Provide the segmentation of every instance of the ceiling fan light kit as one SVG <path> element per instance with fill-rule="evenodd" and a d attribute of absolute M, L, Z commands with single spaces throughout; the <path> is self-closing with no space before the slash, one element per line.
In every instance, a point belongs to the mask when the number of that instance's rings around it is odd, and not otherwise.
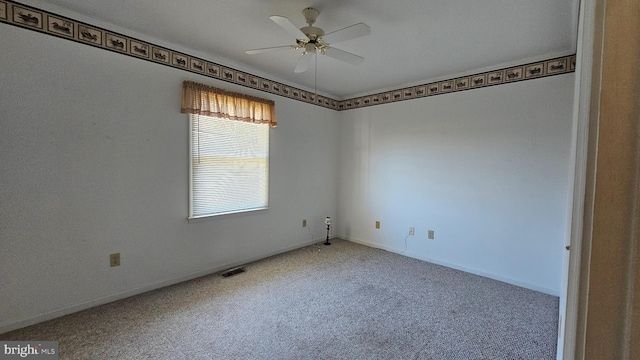
<path fill-rule="evenodd" d="M 323 29 L 313 26 L 317 19 L 320 13 L 316 8 L 308 7 L 301 11 L 308 25 L 299 29 L 292 21 L 285 17 L 277 15 L 270 16 L 270 19 L 296 38 L 296 44 L 283 46 L 247 50 L 246 54 L 258 54 L 268 52 L 293 49 L 295 50 L 304 49 L 299 60 L 294 72 L 298 73 L 306 71 L 311 62 L 310 56 L 304 56 L 310 54 L 315 55 L 319 54 L 326 55 L 340 61 L 355 65 L 362 63 L 364 58 L 346 51 L 330 46 L 330 44 L 352 39 L 371 34 L 370 28 L 365 23 L 360 23 L 329 33 L 325 33 Z"/>

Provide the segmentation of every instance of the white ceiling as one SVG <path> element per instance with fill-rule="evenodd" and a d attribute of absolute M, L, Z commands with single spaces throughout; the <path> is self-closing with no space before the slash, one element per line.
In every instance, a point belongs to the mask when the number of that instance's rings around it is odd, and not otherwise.
<path fill-rule="evenodd" d="M 227 66 L 240 66 L 242 70 L 259 74 L 268 74 L 269 78 L 307 89 L 314 90 L 314 70 L 299 74 L 293 73 L 300 51 L 291 50 L 257 55 L 244 54 L 247 49 L 295 44 L 292 36 L 269 19 L 269 15 L 283 15 L 299 27 L 306 26 L 301 10 L 310 6 L 321 11 L 315 25 L 329 32 L 360 22 L 366 23 L 372 29 L 369 36 L 337 43 L 335 47 L 365 57 L 364 63 L 353 66 L 322 55 L 318 58 L 317 91 L 339 99 L 401 87 L 508 63 L 573 54 L 576 46 L 578 0 L 346 0 L 340 1 L 318 0 L 41 0 L 29 2 L 51 11 L 51 5 L 130 30 L 146 36 L 194 50 L 201 54 L 211 54 L 213 60 L 228 60 Z"/>

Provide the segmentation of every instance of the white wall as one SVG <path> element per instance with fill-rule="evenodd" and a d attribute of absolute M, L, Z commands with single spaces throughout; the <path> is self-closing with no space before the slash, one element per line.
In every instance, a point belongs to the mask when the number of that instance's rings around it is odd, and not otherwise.
<path fill-rule="evenodd" d="M 341 112 L 338 227 L 337 232 L 341 237 L 479 274 L 556 295 L 560 292 L 562 262 L 566 233 L 569 188 L 571 132 L 574 74 L 558 76 Z M 427 229 L 435 230 L 435 240 L 427 240 Z M 415 227 L 415 236 L 409 236 L 405 242 L 409 227 Z M 381 230 L 375 230 L 375 220 L 381 221 Z"/>
<path fill-rule="evenodd" d="M 337 148 L 338 112 L 217 81 L 212 79 L 7 25 L 0 24 L 0 280 L 0 332 L 32 323 L 310 243 L 311 235 L 300 226 L 303 218 L 308 219 L 317 241 L 325 238 L 322 229 L 325 216 L 337 216 Z M 271 131 L 270 210 L 192 224 L 187 224 L 188 198 L 188 116 L 179 113 L 182 80 L 192 80 L 275 100 L 279 126 Z M 109 268 L 109 253 L 121 252 L 122 266 Z"/>

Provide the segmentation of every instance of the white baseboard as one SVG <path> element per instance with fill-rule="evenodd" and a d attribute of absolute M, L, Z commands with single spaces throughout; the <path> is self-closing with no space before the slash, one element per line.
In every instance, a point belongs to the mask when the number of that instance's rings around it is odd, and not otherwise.
<path fill-rule="evenodd" d="M 524 288 L 554 296 L 560 296 L 560 290 L 543 287 L 513 279 L 471 268 L 426 257 L 424 255 L 412 252 L 403 252 L 399 249 L 394 248 L 363 240 L 345 236 L 336 236 L 339 238 L 343 239 L 371 247 L 381 249 L 417 259 L 439 265 L 477 275 L 499 281 Z"/>
<path fill-rule="evenodd" d="M 0 334 L 4 333 L 42 322 L 50 320 L 97 306 L 109 303 L 157 289 L 211 274 L 237 266 L 246 264 L 269 257 L 307 246 L 322 241 L 326 241 L 324 237 L 316 239 L 308 240 L 292 246 L 286 247 L 257 256 L 235 261 L 210 268 L 190 273 L 174 278 L 134 288 L 74 304 L 16 321 L 0 324 Z"/>

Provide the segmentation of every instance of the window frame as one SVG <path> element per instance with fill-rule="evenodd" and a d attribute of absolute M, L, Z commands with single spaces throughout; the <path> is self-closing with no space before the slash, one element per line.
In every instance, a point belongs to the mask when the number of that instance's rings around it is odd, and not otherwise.
<path fill-rule="evenodd" d="M 199 117 L 209 118 L 213 118 L 224 121 L 239 121 L 237 120 L 232 120 L 219 117 L 194 114 L 188 114 L 189 130 L 189 194 L 188 214 L 187 218 L 189 223 L 193 223 L 236 215 L 253 213 L 267 210 L 269 209 L 270 189 L 270 153 L 271 127 L 265 124 L 252 124 L 258 126 L 267 126 L 266 167 L 266 185 L 265 183 L 266 199 L 265 206 L 253 208 L 228 211 L 209 214 L 195 215 L 193 209 L 194 201 L 194 170 L 193 166 L 194 154 L 193 140 L 195 119 Z"/>

